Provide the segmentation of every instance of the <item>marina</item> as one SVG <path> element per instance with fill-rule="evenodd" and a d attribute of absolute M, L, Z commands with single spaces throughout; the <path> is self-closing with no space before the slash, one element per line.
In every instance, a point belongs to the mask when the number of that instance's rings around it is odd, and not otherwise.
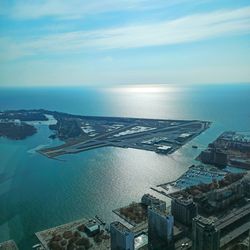
<path fill-rule="evenodd" d="M 163 188 L 165 191 L 165 195 L 190 187 L 195 186 L 201 184 L 208 184 L 213 182 L 214 181 L 222 180 L 228 173 L 244 173 L 246 172 L 242 169 L 232 167 L 228 167 L 221 169 L 219 169 L 215 167 L 207 165 L 193 165 L 189 167 L 189 169 L 185 173 L 176 180 L 174 181 L 163 184 L 157 185 L 157 187 Z M 154 190 L 164 195 L 164 191 L 158 191 L 160 190 L 151 188 Z"/>

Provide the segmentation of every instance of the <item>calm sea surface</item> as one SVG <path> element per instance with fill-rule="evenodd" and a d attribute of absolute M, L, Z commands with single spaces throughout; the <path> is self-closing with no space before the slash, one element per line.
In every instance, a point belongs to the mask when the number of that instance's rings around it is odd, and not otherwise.
<path fill-rule="evenodd" d="M 0 89 L 0 110 L 11 109 L 32 109 L 41 108 L 85 115 L 181 119 L 193 119 L 208 120 L 213 122 L 212 127 L 194 140 L 170 156 L 164 156 L 151 152 L 131 149 L 105 148 L 83 152 L 79 154 L 61 157 L 67 161 L 61 162 L 45 158 L 35 152 L 35 148 L 44 145 L 57 145 L 59 141 L 52 141 L 48 137 L 51 133 L 45 125 L 39 125 L 37 134 L 22 141 L 13 141 L 0 137 L 0 242 L 9 239 L 15 239 L 21 249 L 30 249 L 32 244 L 36 242 L 34 232 L 84 217 L 89 217 L 97 215 L 109 222 L 117 218 L 111 210 L 140 199 L 143 194 L 150 191 L 150 187 L 179 177 L 193 162 L 199 151 L 218 136 L 223 130 L 238 130 L 243 131 L 250 130 L 250 85 L 239 85 L 172 86 L 152 88 L 140 90 L 127 88 L 113 89 L 68 88 Z M 199 150 L 191 148 L 192 144 L 199 145 Z"/>

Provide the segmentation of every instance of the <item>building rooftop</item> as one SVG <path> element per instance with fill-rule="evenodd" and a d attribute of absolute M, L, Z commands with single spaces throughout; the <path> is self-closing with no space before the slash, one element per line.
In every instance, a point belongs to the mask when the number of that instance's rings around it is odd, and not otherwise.
<path fill-rule="evenodd" d="M 160 210 L 154 207 L 148 207 L 149 210 L 151 210 L 156 213 L 162 216 L 163 217 L 172 216 L 169 211 L 169 209 L 168 209 L 165 211 Z"/>
<path fill-rule="evenodd" d="M 157 147 L 157 149 L 162 150 L 168 150 L 172 148 L 171 146 L 164 145 L 160 145 L 162 146 Z"/>
<path fill-rule="evenodd" d="M 192 134 L 188 133 L 182 133 L 179 137 L 181 138 L 185 138 L 190 136 Z"/>
<path fill-rule="evenodd" d="M 147 193 L 148 194 L 144 194 L 142 198 L 142 199 L 145 198 L 149 199 L 153 202 L 163 203 L 165 202 L 157 198 L 152 195 Z"/>
<path fill-rule="evenodd" d="M 147 245 L 148 243 L 148 236 L 144 233 L 141 234 L 135 237 L 134 241 L 135 245 L 135 248 L 136 250 L 141 248 Z"/>
<path fill-rule="evenodd" d="M 176 198 L 173 200 L 180 204 L 186 206 L 193 204 L 193 200 L 191 198 L 187 199 L 182 197 L 180 198 Z"/>
<path fill-rule="evenodd" d="M 130 229 L 128 228 L 123 224 L 118 221 L 114 221 L 116 222 L 112 222 L 111 225 L 117 229 L 118 231 L 126 233 L 124 232 L 130 232 Z"/>
<path fill-rule="evenodd" d="M 92 232 L 99 229 L 99 224 L 95 223 L 90 223 L 84 226 L 90 231 L 91 232 Z"/>
<path fill-rule="evenodd" d="M 207 218 L 202 216 L 198 216 L 193 219 L 198 222 L 200 225 L 205 227 L 206 226 L 212 226 L 216 223 L 215 222 L 214 218 Z"/>

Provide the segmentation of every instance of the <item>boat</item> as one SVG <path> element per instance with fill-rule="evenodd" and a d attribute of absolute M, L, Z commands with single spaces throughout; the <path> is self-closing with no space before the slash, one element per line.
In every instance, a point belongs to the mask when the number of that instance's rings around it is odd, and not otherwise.
<path fill-rule="evenodd" d="M 197 149 L 199 147 L 195 145 L 192 145 L 192 149 L 193 148 Z"/>
<path fill-rule="evenodd" d="M 105 226 L 106 224 L 97 214 L 95 217 L 101 224 Z"/>

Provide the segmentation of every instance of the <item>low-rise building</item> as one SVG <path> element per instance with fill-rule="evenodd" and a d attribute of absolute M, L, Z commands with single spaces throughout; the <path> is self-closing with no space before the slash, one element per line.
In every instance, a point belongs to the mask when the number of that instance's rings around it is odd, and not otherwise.
<path fill-rule="evenodd" d="M 99 233 L 100 231 L 100 225 L 98 223 L 94 222 L 91 222 L 85 225 L 85 231 L 88 236 L 93 236 Z"/>
<path fill-rule="evenodd" d="M 176 140 L 180 142 L 184 142 L 185 141 L 193 135 L 190 133 L 183 133 L 181 134 L 180 134 Z"/>
<path fill-rule="evenodd" d="M 172 148 L 171 146 L 163 145 L 159 146 L 158 146 L 156 150 L 156 152 L 162 154 L 166 154 L 170 152 Z"/>

